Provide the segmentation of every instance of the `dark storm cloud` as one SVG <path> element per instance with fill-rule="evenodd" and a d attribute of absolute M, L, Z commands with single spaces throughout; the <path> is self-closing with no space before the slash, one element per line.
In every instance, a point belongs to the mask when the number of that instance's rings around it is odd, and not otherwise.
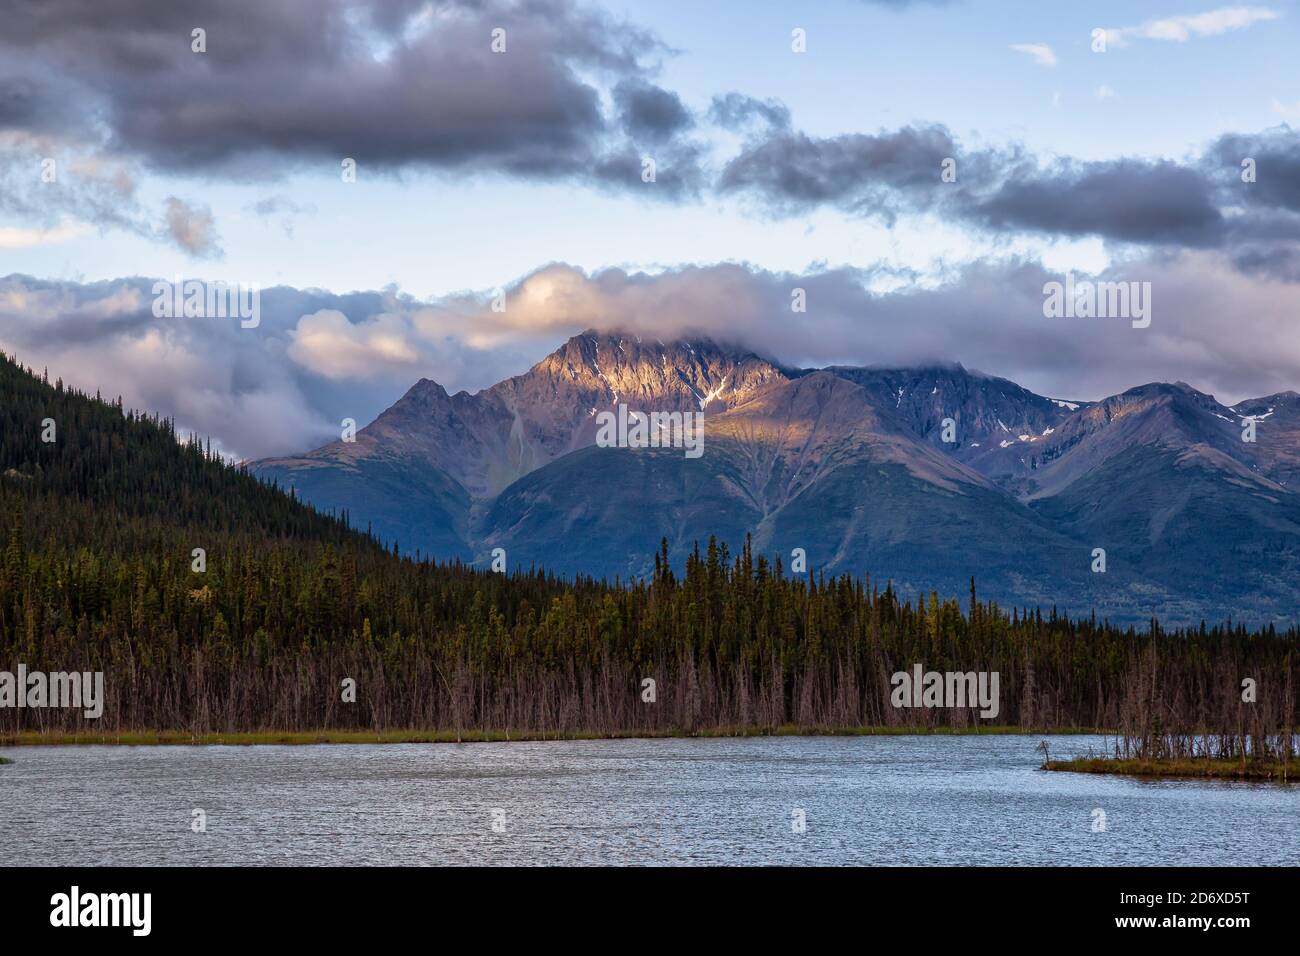
<path fill-rule="evenodd" d="M 1288 259 L 1277 251 L 1300 239 L 1300 137 L 1288 128 L 1218 138 L 1198 157 L 1182 161 L 1130 158 L 1091 161 L 1037 158 L 1015 144 L 968 150 L 946 126 L 919 123 L 892 130 L 818 137 L 797 130 L 785 105 L 732 92 L 713 98 L 704 121 L 678 95 L 654 82 L 659 59 L 671 52 L 654 35 L 574 0 L 318 0 L 306 17 L 301 0 L 116 0 L 0 0 L 0 137 L 0 169 L 0 210 L 48 226 L 68 218 L 171 240 L 197 256 L 216 254 L 215 228 L 192 198 L 166 210 L 166 229 L 134 204 L 136 170 L 161 171 L 210 179 L 275 179 L 303 166 L 337 177 L 343 158 L 356 159 L 360 175 L 421 169 L 463 174 L 496 173 L 528 180 L 572 181 L 675 203 L 713 194 L 745 197 L 765 211 L 796 216 L 824 206 L 890 223 L 905 213 L 926 213 L 986 234 L 1103 239 L 1160 248 L 1236 248 L 1241 262 L 1261 271 Z M 95 159 L 93 166 L 126 170 L 111 180 L 98 172 L 59 193 L 33 188 L 26 174 L 47 141 Z M 741 134 L 740 152 L 714 163 L 708 134 L 722 129 Z M 1241 181 L 1241 159 L 1253 159 L 1256 181 Z M 504 30 L 505 53 L 492 52 L 493 30 Z M 204 30 L 205 53 L 191 50 L 194 30 Z M 643 181 L 648 159 L 656 165 L 654 189 Z M 946 160 L 955 162 L 956 181 L 941 179 Z M 878 6 L 910 7 L 908 0 L 876 0 Z"/>
<path fill-rule="evenodd" d="M 48 87 L 25 76 L 0 76 L 0 131 L 17 129 L 41 132 L 58 125 L 62 118 L 49 114 L 48 107 L 59 102 Z"/>
<path fill-rule="evenodd" d="M 594 183 L 613 189 L 623 188 L 629 183 L 638 183 L 645 198 L 674 202 L 698 196 L 705 180 L 700 168 L 703 153 L 693 143 L 669 142 L 644 152 L 630 145 L 607 155 L 594 164 L 590 172 Z M 647 181 L 642 178 L 649 175 L 647 161 L 653 161 L 653 181 Z"/>
<path fill-rule="evenodd" d="M 654 36 L 566 0 L 445 0 L 428 4 L 323 0 L 306 11 L 298 0 L 171 0 L 121 0 L 108 6 L 95 0 L 0 0 L 0 55 L 20 55 L 76 85 L 82 111 L 64 122 L 64 134 L 94 137 L 105 129 L 108 146 L 162 170 L 273 179 L 287 165 L 355 158 L 362 170 L 419 167 L 502 171 L 526 178 L 582 177 L 627 136 L 671 136 L 690 122 L 677 96 L 649 84 L 647 60 L 666 52 Z M 7 100 L 9 114 L 29 116 L 60 98 L 32 87 L 14 87 Z M 626 129 L 605 115 L 601 94 L 587 77 L 600 74 L 621 90 Z M 205 30 L 206 53 L 191 51 L 191 32 Z M 493 29 L 504 29 L 505 53 L 492 52 Z"/>
<path fill-rule="evenodd" d="M 1214 172 L 1227 194 L 1239 202 L 1251 205 L 1286 209 L 1293 212 L 1300 212 L 1300 134 L 1286 125 L 1254 134 L 1231 134 L 1220 137 L 1207 154 L 1207 163 L 1212 163 Z M 1242 164 L 1250 161 L 1254 182 L 1247 182 L 1243 177 L 1248 168 Z"/>
<path fill-rule="evenodd" d="M 1100 161 L 1040 160 L 1017 145 L 969 152 L 941 124 L 818 138 L 779 125 L 749 138 L 740 152 L 726 163 L 716 183 L 720 192 L 747 195 L 778 215 L 798 215 L 825 206 L 890 222 L 901 212 L 931 212 L 988 232 L 1074 238 L 1092 236 L 1115 242 L 1170 248 L 1228 248 L 1247 244 L 1292 243 L 1300 240 L 1300 135 L 1286 126 L 1251 136 L 1231 135 L 1214 140 L 1200 156 L 1185 161 L 1127 158 Z M 737 127 L 757 111 L 751 100 L 716 98 L 711 115 L 720 125 Z M 1255 182 L 1243 182 L 1242 159 L 1254 159 Z M 949 159 L 956 178 L 945 183 L 941 171 Z M 1257 248 L 1250 261 L 1262 263 L 1272 259 Z"/>
<path fill-rule="evenodd" d="M 974 200 L 962 213 L 993 228 L 1027 230 L 1067 236 L 1097 236 L 1129 242 L 1200 246 L 1217 244 L 1223 237 L 1224 217 L 1215 203 L 1213 186 L 1202 172 L 1167 161 L 1153 162 L 1123 159 L 1110 162 L 1063 163 L 1023 176 L 1008 174 L 999 188 L 987 198 Z"/>
<path fill-rule="evenodd" d="M 1233 262 L 1238 270 L 1248 275 L 1282 280 L 1288 282 L 1300 282 L 1300 251 L 1293 246 L 1248 246 L 1233 252 Z"/>
<path fill-rule="evenodd" d="M 941 182 L 942 163 L 952 158 L 958 162 L 959 182 L 983 179 L 998 172 L 988 153 L 962 154 L 950 131 L 939 125 L 901 127 L 897 131 L 818 138 L 783 129 L 750 140 L 738 155 L 726 164 L 716 184 L 721 192 L 752 194 L 778 211 L 792 215 L 820 205 L 832 205 L 854 214 L 890 219 L 899 212 L 926 209 L 963 191 L 965 186 Z M 1010 155 L 997 158 L 1004 164 L 1015 158 Z M 723 106 L 723 115 L 735 115 L 735 111 Z M 745 116 L 753 108 L 743 108 L 738 115 Z"/>
<path fill-rule="evenodd" d="M 713 97 L 709 112 L 709 120 L 724 128 L 734 130 L 744 129 L 759 120 L 772 130 L 788 130 L 791 125 L 790 110 L 778 101 L 773 99 L 761 100 L 736 92 Z"/>
<path fill-rule="evenodd" d="M 624 127 L 631 136 L 655 142 L 670 138 L 690 127 L 693 121 L 689 112 L 676 94 L 640 79 L 622 81 L 615 87 L 613 95 Z"/>

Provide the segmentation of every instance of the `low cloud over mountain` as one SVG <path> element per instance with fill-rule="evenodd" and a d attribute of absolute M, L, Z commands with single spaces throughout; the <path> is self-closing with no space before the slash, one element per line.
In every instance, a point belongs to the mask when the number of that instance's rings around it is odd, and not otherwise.
<path fill-rule="evenodd" d="M 1149 257 L 1110 271 L 1104 279 L 1152 282 L 1151 327 L 1137 330 L 1124 318 L 1046 318 L 1043 285 L 1064 278 L 1035 263 L 1015 260 L 966 266 L 933 286 L 887 290 L 895 276 L 881 270 L 828 269 L 795 276 L 732 263 L 674 268 L 651 274 L 610 269 L 591 274 L 557 263 L 504 287 L 504 312 L 494 311 L 492 290 L 421 301 L 393 289 L 345 294 L 279 287 L 261 292 L 261 325 L 245 330 L 235 319 L 154 317 L 151 279 L 135 278 L 86 285 L 18 276 L 0 279 L 0 346 L 35 367 L 48 366 L 82 387 L 123 395 L 129 404 L 176 416 L 181 426 L 212 436 L 230 453 L 254 458 L 305 450 L 335 433 L 342 417 L 368 422 L 420 377 L 434 378 L 452 390 L 479 389 L 528 367 L 536 355 L 583 328 L 618 329 L 653 339 L 702 334 L 798 365 L 907 365 L 954 361 L 1013 379 L 1044 394 L 1095 400 L 1145 380 L 1185 380 L 1230 402 L 1300 385 L 1300 342 L 1291 332 L 1300 301 L 1300 286 L 1278 280 L 1246 277 L 1214 252 Z M 794 312 L 796 290 L 801 290 L 807 311 Z"/>

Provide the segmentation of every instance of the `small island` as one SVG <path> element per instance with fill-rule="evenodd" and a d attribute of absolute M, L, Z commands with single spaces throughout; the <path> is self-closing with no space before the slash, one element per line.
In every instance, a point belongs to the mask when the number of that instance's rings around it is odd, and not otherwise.
<path fill-rule="evenodd" d="M 1052 760 L 1049 741 L 1043 740 L 1037 748 L 1043 755 L 1042 770 L 1149 777 L 1289 782 L 1300 780 L 1300 759 L 1297 755 L 1294 728 L 1288 725 L 1269 730 L 1260 722 L 1249 732 L 1209 732 L 1204 729 L 1171 731 L 1160 720 L 1147 717 L 1131 723 L 1128 731 L 1121 730 L 1113 739 L 1113 746 L 1099 754 L 1091 752 L 1066 759 Z M 1136 729 L 1145 724 L 1146 730 Z"/>
<path fill-rule="evenodd" d="M 1043 764 L 1041 770 L 1151 777 L 1246 780 L 1284 782 L 1300 782 L 1300 760 L 1251 760 L 1202 758 L 1160 759 L 1128 759 L 1109 757 L 1081 757 L 1065 760 L 1049 761 Z"/>

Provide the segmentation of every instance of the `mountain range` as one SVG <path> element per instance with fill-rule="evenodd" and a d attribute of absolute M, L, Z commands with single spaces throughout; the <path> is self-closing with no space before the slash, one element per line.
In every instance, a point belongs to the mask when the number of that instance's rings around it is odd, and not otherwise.
<path fill-rule="evenodd" d="M 923 589 L 964 595 L 973 576 L 981 597 L 1122 621 L 1293 623 L 1300 614 L 1300 395 L 1290 391 L 1226 406 L 1185 383 L 1150 383 L 1093 403 L 1040 396 L 1012 382 L 953 365 L 911 368 L 792 368 L 750 351 L 701 337 L 667 342 L 590 330 L 572 338 L 528 371 L 477 393 L 454 393 L 425 378 L 356 435 L 300 456 L 253 462 L 249 469 L 325 509 L 340 511 L 403 551 L 488 566 L 493 549 L 504 549 L 509 570 L 540 566 L 557 573 L 634 579 L 650 575 L 663 538 L 674 567 L 711 535 L 737 552 L 748 534 L 756 551 L 791 567 L 800 548 L 811 574 L 851 573 L 911 594 Z M 621 405 L 640 411 L 704 412 L 704 454 L 693 460 L 677 449 L 597 447 L 599 415 Z M 1242 439 L 1252 419 L 1255 441 Z"/>

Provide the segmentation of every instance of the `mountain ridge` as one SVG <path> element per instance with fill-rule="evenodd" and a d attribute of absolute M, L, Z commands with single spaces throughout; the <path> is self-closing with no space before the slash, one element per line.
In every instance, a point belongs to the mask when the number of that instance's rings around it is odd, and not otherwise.
<path fill-rule="evenodd" d="M 748 535 L 759 549 L 804 549 L 811 566 L 893 580 L 935 581 L 956 590 L 972 575 L 986 579 L 997 596 L 1026 605 L 1083 602 L 1119 618 L 1165 617 L 1193 621 L 1197 615 L 1257 609 L 1263 620 L 1294 619 L 1300 588 L 1277 585 L 1252 604 L 1245 588 L 1223 590 L 1210 603 L 1186 591 L 1194 541 L 1176 532 L 1180 521 L 1216 535 L 1200 558 L 1213 564 L 1230 560 L 1217 547 L 1249 553 L 1249 535 L 1276 536 L 1282 569 L 1300 576 L 1300 548 L 1289 548 L 1293 529 L 1300 542 L 1300 497 L 1285 484 L 1300 476 L 1300 396 L 1288 391 L 1228 406 L 1185 383 L 1147 383 L 1094 402 L 1040 396 L 1013 382 L 946 362 L 924 366 L 799 368 L 702 336 L 666 341 L 589 329 L 562 344 L 527 371 L 472 394 L 422 379 L 355 436 L 300 456 L 251 463 L 256 474 L 292 487 L 319 507 L 346 511 L 404 549 L 486 565 L 494 548 L 563 573 L 631 577 L 645 575 L 663 537 L 674 560 L 684 560 L 688 543 L 715 535 L 736 547 Z M 641 412 L 703 412 L 706 426 L 702 461 L 685 462 L 680 451 L 596 448 L 597 415 L 624 405 Z M 1116 551 L 1104 576 L 1088 572 L 1094 550 Z M 1217 526 L 1210 508 L 1237 516 L 1239 533 Z M 1241 440 L 1251 415 L 1264 442 Z M 1087 498 L 1101 493 L 1123 499 L 1111 509 Z M 1168 482 L 1156 495 L 1132 482 Z"/>

